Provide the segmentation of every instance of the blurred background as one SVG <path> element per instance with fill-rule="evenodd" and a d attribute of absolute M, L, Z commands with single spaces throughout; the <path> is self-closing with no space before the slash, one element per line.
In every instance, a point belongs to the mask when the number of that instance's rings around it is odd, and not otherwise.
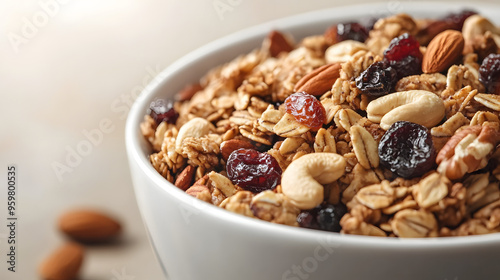
<path fill-rule="evenodd" d="M 145 0 L 1 0 L 0 6 L 0 118 L 0 244 L 0 280 L 38 279 L 37 268 L 41 261 L 56 248 L 65 242 L 66 238 L 57 230 L 57 218 L 67 210 L 85 208 L 101 210 L 121 221 L 125 230 L 119 243 L 87 247 L 86 259 L 81 272 L 81 280 L 101 280 L 164 279 L 148 241 L 135 200 L 129 174 L 124 142 L 124 126 L 127 113 L 135 97 L 161 70 L 180 57 L 210 41 L 253 25 L 291 15 L 319 9 L 372 2 L 365 0 L 274 0 L 207 0 L 203 1 Z M 7 168 L 11 164 L 17 168 L 17 225 L 16 232 L 17 258 L 16 273 L 8 272 L 5 253 L 8 247 L 7 208 Z M 399 12 L 407 1 L 384 1 L 383 11 L 369 11 L 387 14 Z M 484 0 L 478 2 L 495 3 L 499 0 Z"/>

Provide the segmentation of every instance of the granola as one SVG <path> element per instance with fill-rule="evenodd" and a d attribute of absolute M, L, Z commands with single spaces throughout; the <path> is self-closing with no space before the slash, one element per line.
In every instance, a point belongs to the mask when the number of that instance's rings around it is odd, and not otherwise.
<path fill-rule="evenodd" d="M 393 63 L 385 56 L 392 39 L 401 36 L 414 36 L 421 44 L 418 51 L 422 56 L 428 51 L 427 46 L 439 33 L 431 27 L 432 20 L 414 18 L 406 13 L 378 19 L 364 42 L 338 39 L 334 25 L 323 34 L 313 34 L 296 42 L 289 34 L 272 31 L 255 50 L 217 67 L 179 92 L 172 109 L 179 114 L 175 120 L 160 119 L 152 114 L 146 115 L 139 128 L 151 147 L 150 161 L 153 167 L 167 180 L 190 195 L 218 207 L 253 218 L 281 224 L 327 230 L 350 234 L 407 238 L 416 237 L 459 236 L 500 232 L 500 129 L 500 97 L 490 93 L 480 80 L 480 64 L 487 55 L 500 53 L 499 34 L 494 33 L 490 22 L 477 15 L 464 22 L 463 35 L 465 46 L 451 66 L 445 65 L 445 71 L 430 73 L 397 73 L 398 77 L 385 97 L 369 94 L 359 87 L 358 80 L 375 63 Z M 383 165 L 380 158 L 379 143 L 392 123 L 403 120 L 419 123 L 428 128 L 437 157 L 432 168 L 416 176 L 404 178 Z M 242 149 L 250 149 L 269 154 L 284 176 L 272 188 L 260 191 L 246 189 L 244 183 L 235 183 L 228 169 L 232 153 Z M 320 102 L 299 108 L 289 108 L 285 101 L 297 91 L 312 94 Z M 301 118 L 312 115 L 320 119 L 321 128 L 308 126 Z M 259 180 L 270 180 L 265 175 Z"/>

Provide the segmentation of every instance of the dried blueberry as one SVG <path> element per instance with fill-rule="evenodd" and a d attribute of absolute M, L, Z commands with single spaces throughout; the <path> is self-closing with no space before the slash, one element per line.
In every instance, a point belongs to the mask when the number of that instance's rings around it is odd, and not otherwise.
<path fill-rule="evenodd" d="M 405 121 L 398 121 L 391 126 L 382 137 L 378 148 L 381 165 L 391 170 L 391 171 L 404 178 L 410 178 L 420 176 L 427 172 L 434 166 L 436 155 L 436 151 L 434 147 L 431 135 L 428 129 L 421 125 Z"/>
<path fill-rule="evenodd" d="M 326 203 L 325 203 L 313 209 L 301 212 L 297 217 L 297 221 L 301 227 L 321 230 L 335 232 L 340 232 L 341 228 L 340 223 L 341 218 L 347 213 L 347 209 L 345 205 L 340 203 L 335 205 Z"/>
<path fill-rule="evenodd" d="M 327 231 L 336 232 L 340 232 L 341 228 L 340 224 L 340 220 L 347 211 L 346 207 L 343 204 L 333 205 L 330 204 L 325 206 L 318 211 L 317 218 L 319 229 Z"/>

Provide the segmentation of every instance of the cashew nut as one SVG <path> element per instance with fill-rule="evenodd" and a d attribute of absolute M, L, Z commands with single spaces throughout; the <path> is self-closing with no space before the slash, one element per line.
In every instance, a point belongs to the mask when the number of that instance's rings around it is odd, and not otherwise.
<path fill-rule="evenodd" d="M 198 138 L 207 135 L 212 131 L 215 131 L 215 128 L 213 124 L 205 119 L 197 117 L 192 119 L 183 125 L 180 129 L 177 136 L 175 144 L 176 149 L 181 149 L 183 140 L 189 137 L 193 137 Z"/>
<path fill-rule="evenodd" d="M 328 63 L 340 63 L 348 61 L 352 56 L 355 53 L 362 50 L 364 51 L 368 51 L 367 46 L 363 43 L 357 41 L 351 40 L 347 40 L 340 42 L 333 45 L 328 48 L 325 53 L 325 58 Z"/>
<path fill-rule="evenodd" d="M 500 28 L 497 27 L 486 18 L 479 15 L 474 15 L 467 18 L 464 23 L 462 31 L 465 42 L 471 42 L 475 39 L 473 38 L 484 35 L 488 30 L 496 37 L 495 40 L 498 45 L 498 38 L 500 34 Z"/>
<path fill-rule="evenodd" d="M 419 124 L 430 128 L 436 125 L 442 120 L 445 115 L 445 107 L 442 99 L 432 92 L 421 90 L 411 90 L 409 91 L 397 92 L 378 98 L 369 103 L 366 110 L 369 120 L 380 124 L 381 128 L 387 130 L 395 121 L 407 121 Z"/>
<path fill-rule="evenodd" d="M 293 205 L 300 209 L 311 209 L 321 204 L 324 198 L 324 185 L 334 182 L 344 174 L 346 163 L 345 159 L 340 155 L 332 153 L 311 153 L 303 156 L 297 159 L 290 164 L 283 174 L 281 183 L 282 187 L 282 191 L 285 196 L 289 198 Z"/>

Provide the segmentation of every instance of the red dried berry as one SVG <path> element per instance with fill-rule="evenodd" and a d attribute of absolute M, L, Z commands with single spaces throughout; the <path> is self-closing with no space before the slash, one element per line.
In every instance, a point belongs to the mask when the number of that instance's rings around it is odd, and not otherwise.
<path fill-rule="evenodd" d="M 175 124 L 179 115 L 175 110 L 173 107 L 173 102 L 169 100 L 168 101 L 163 99 L 157 99 L 150 103 L 150 116 L 154 119 L 157 124 L 159 124 L 164 121 L 168 123 Z"/>
<path fill-rule="evenodd" d="M 487 89 L 487 93 L 496 94 L 500 94 L 500 54 L 489 54 L 483 61 L 479 69 L 480 74 L 479 79 Z"/>
<path fill-rule="evenodd" d="M 302 124 L 314 130 L 321 128 L 326 119 L 326 112 L 322 104 L 312 95 L 308 94 L 304 92 L 299 92 L 291 95 L 285 100 L 285 108 L 286 112 L 294 116 L 297 121 Z"/>
<path fill-rule="evenodd" d="M 359 23 L 355 22 L 351 22 L 347 23 L 341 23 L 337 24 L 337 41 L 339 42 L 347 40 L 353 40 L 361 42 L 365 42 L 369 35 L 368 31 L 364 26 Z"/>
<path fill-rule="evenodd" d="M 232 152 L 227 161 L 226 168 L 227 174 L 232 183 L 237 185 L 246 190 L 256 193 L 268 190 L 273 190 L 280 183 L 282 171 L 276 159 L 267 153 L 262 153 L 252 149 L 239 149 Z"/>
<path fill-rule="evenodd" d="M 436 151 L 433 144 L 432 137 L 428 129 L 421 125 L 405 121 L 398 121 L 393 124 L 386 132 L 381 139 L 378 148 L 380 161 L 381 165 L 391 170 L 391 171 L 404 178 L 410 178 L 420 176 L 434 167 L 436 156 Z"/>
<path fill-rule="evenodd" d="M 418 41 L 414 37 L 407 33 L 402 34 L 402 35 L 391 40 L 389 47 L 384 51 L 384 59 L 390 61 L 400 61 L 408 56 L 412 56 L 420 59 L 421 60 L 423 56 L 420 50 L 420 45 Z"/>

